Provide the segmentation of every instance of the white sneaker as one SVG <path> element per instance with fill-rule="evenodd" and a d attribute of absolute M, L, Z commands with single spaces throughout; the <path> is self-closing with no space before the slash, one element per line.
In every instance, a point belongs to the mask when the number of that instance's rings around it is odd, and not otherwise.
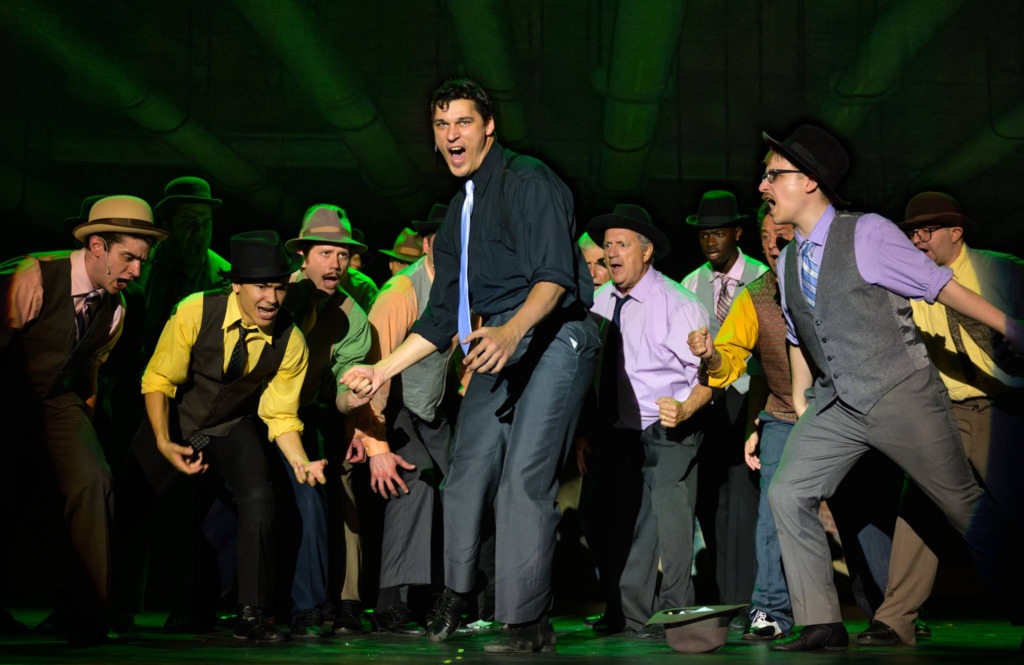
<path fill-rule="evenodd" d="M 771 641 L 783 636 L 783 632 L 778 623 L 763 611 L 756 611 L 754 615 L 750 626 L 743 634 L 742 639 L 750 641 Z"/>

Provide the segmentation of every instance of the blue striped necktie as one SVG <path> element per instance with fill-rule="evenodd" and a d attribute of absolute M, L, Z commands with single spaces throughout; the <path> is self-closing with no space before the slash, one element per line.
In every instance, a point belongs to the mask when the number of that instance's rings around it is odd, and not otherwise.
<path fill-rule="evenodd" d="M 801 289 L 808 304 L 813 311 L 815 307 L 816 293 L 818 285 L 818 273 L 819 267 L 811 255 L 814 247 L 814 244 L 806 240 L 800 248 L 801 262 Z"/>
<path fill-rule="evenodd" d="M 464 339 L 472 332 L 470 313 L 468 278 L 468 259 L 470 226 L 474 200 L 474 186 L 472 180 L 467 180 L 465 185 L 466 194 L 461 213 L 461 242 L 458 315 L 457 317 L 459 341 Z M 462 344 L 463 353 L 468 353 L 469 344 Z"/>
<path fill-rule="evenodd" d="M 76 312 L 75 318 L 77 338 L 79 341 L 84 337 L 86 330 L 91 322 L 95 307 L 101 298 L 103 292 L 99 290 L 95 290 L 84 294 L 84 300 L 81 310 Z M 73 296 L 77 298 L 81 296 Z"/>

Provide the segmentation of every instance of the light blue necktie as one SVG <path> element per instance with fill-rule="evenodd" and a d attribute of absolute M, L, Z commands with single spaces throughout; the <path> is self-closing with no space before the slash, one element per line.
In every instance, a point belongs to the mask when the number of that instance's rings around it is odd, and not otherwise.
<path fill-rule="evenodd" d="M 806 240 L 800 248 L 801 260 L 801 289 L 808 304 L 813 311 L 815 307 L 816 291 L 818 284 L 818 274 L 819 266 L 813 259 L 811 255 L 814 247 L 814 244 Z"/>
<path fill-rule="evenodd" d="M 474 202 L 474 188 L 472 180 L 467 180 L 465 187 L 466 194 L 461 213 L 461 245 L 459 287 L 458 322 L 458 333 L 460 342 L 470 334 L 472 329 L 470 315 L 468 275 L 468 262 L 470 227 L 472 213 Z M 462 344 L 463 353 L 468 353 L 469 344 Z"/>

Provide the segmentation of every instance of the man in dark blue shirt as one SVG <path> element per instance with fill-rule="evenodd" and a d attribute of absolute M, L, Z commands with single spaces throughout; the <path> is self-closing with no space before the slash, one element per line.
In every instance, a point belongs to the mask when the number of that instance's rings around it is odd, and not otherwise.
<path fill-rule="evenodd" d="M 401 347 L 372 367 L 354 367 L 341 380 L 358 394 L 369 395 L 397 373 L 431 354 L 446 351 L 456 333 L 466 353 L 465 366 L 474 373 L 462 403 L 445 491 L 445 592 L 438 600 L 428 631 L 431 641 L 440 642 L 456 630 L 475 580 L 482 516 L 493 502 L 496 524 L 496 618 L 510 629 L 484 649 L 491 652 L 553 651 L 556 639 L 547 616 L 551 603 L 551 564 L 559 515 L 557 474 L 594 369 L 599 342 L 596 326 L 587 313 L 593 298 L 592 280 L 577 244 L 571 192 L 548 167 L 537 160 L 505 150 L 497 143 L 491 102 L 486 92 L 470 80 L 451 80 L 437 89 L 430 104 L 435 146 L 462 184 L 435 239 L 435 276 L 429 306 Z M 480 316 L 483 326 L 471 332 L 470 313 Z"/>

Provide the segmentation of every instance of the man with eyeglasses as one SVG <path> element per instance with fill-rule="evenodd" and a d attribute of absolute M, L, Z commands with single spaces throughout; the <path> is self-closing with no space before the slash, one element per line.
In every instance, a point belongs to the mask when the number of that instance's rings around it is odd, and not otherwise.
<path fill-rule="evenodd" d="M 779 466 L 786 441 L 796 421 L 808 406 L 804 394 L 793 394 L 784 318 L 779 301 L 777 270 L 780 251 L 794 239 L 792 226 L 775 224 L 766 202 L 759 209 L 762 247 L 770 269 L 739 294 L 715 339 L 706 328 L 689 333 L 689 350 L 703 360 L 711 388 L 723 388 L 745 374 L 748 358 L 753 354 L 763 366 L 768 396 L 754 395 L 750 406 L 760 411 L 753 431 L 746 441 L 744 453 L 746 465 L 760 473 L 761 493 L 757 526 L 757 576 L 749 613 L 751 622 L 742 639 L 750 641 L 771 641 L 787 635 L 793 626 L 792 609 L 783 571 L 778 538 L 766 492 Z M 891 550 L 891 526 L 902 477 L 892 465 L 875 453 L 862 459 L 829 501 L 842 544 L 859 605 L 870 619 L 883 600 L 886 568 Z"/>
<path fill-rule="evenodd" d="M 848 154 L 836 138 L 816 126 L 802 125 L 783 143 L 763 134 L 769 150 L 760 190 L 777 223 L 794 226 L 796 238 L 780 255 L 780 289 L 789 342 L 794 394 L 809 391 L 809 404 L 787 441 L 785 453 L 769 491 L 796 623 L 805 626 L 798 635 L 769 645 L 772 651 L 841 650 L 849 644 L 832 578 L 832 560 L 817 510 L 821 499 L 830 497 L 851 467 L 872 448 L 882 452 L 903 468 L 967 541 L 987 582 L 1012 594 L 1020 576 L 1010 574 L 1010 550 L 993 546 L 993 537 L 1010 531 L 991 499 L 977 484 L 965 457 L 947 394 L 913 320 L 908 298 L 937 301 L 1006 335 L 1017 348 L 1024 348 L 1024 325 L 952 279 L 953 271 L 927 260 L 891 222 L 877 215 L 837 212 L 835 206 L 847 204 L 836 191 L 849 166 Z"/>
<path fill-rule="evenodd" d="M 931 358 L 949 392 L 964 451 L 972 467 L 1012 525 L 1024 524 L 1024 495 L 1021 491 L 1018 471 L 1024 464 L 1024 449 L 1019 445 L 1018 434 L 1024 427 L 1024 381 L 1021 364 L 1008 355 L 1004 338 L 974 320 L 966 319 L 941 304 L 912 301 L 914 321 L 922 333 Z M 1024 316 L 1024 262 L 1011 255 L 970 248 L 965 239 L 978 231 L 978 222 L 962 214 L 956 199 L 938 192 L 922 192 L 908 202 L 904 222 L 897 223 L 914 245 L 939 266 L 951 268 L 956 282 L 981 295 L 1015 317 Z M 941 535 L 944 521 L 918 487 L 910 482 L 905 493 L 895 531 L 886 598 L 867 630 L 857 636 L 858 645 L 875 646 L 916 643 L 915 622 L 920 605 L 930 596 L 939 560 L 933 550 L 935 536 Z"/>
<path fill-rule="evenodd" d="M 759 498 L 758 478 L 744 463 L 743 446 L 753 414 L 748 418 L 747 399 L 751 377 L 745 374 L 724 390 L 707 410 L 706 440 L 700 452 L 697 511 L 704 540 L 715 563 L 715 578 L 721 604 L 744 604 L 750 601 L 756 572 L 755 535 Z M 709 260 L 682 280 L 683 286 L 694 293 L 710 314 L 710 329 L 712 337 L 716 336 L 733 300 L 745 287 L 767 271 L 765 264 L 744 254 L 738 245 L 747 216 L 738 214 L 736 199 L 731 192 L 716 190 L 703 194 L 697 213 L 686 218 L 687 224 L 696 229 L 702 252 Z M 736 628 L 745 629 L 749 623 L 745 610 L 737 618 Z M 760 368 L 755 359 L 751 364 L 751 374 L 760 375 Z"/>

